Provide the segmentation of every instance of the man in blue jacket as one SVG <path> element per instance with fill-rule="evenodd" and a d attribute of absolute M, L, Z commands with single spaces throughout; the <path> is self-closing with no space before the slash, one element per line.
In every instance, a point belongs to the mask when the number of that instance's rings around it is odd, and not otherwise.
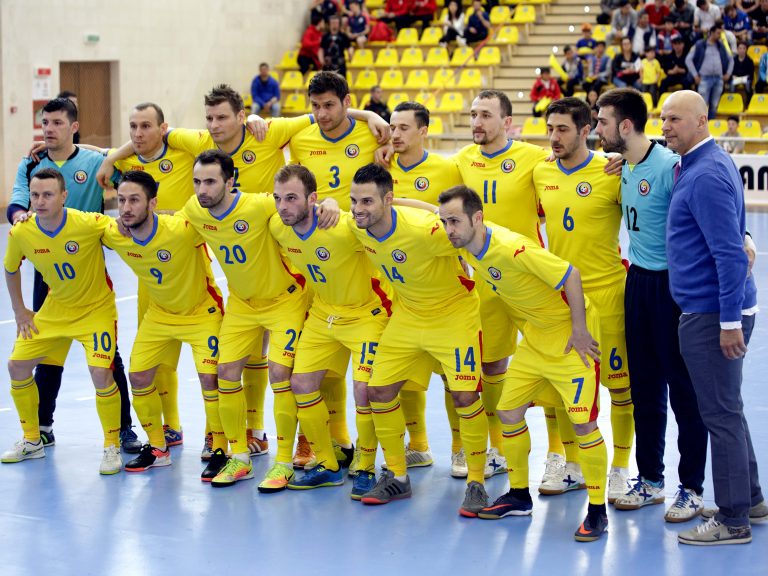
<path fill-rule="evenodd" d="M 680 348 L 696 392 L 701 416 L 710 434 L 715 500 L 719 508 L 704 524 L 677 535 L 680 543 L 698 545 L 738 544 L 752 542 L 750 522 L 768 521 L 768 511 L 760 487 L 756 460 L 741 400 L 742 367 L 757 311 L 756 287 L 743 246 L 745 230 L 745 208 L 742 179 L 732 160 L 709 136 L 706 103 L 700 95 L 691 91 L 679 91 L 670 96 L 662 108 L 663 132 L 669 147 L 682 156 L 670 203 L 666 238 L 671 292 L 682 311 L 679 328 Z"/>
<path fill-rule="evenodd" d="M 268 110 L 273 118 L 280 116 L 280 103 L 281 97 L 279 85 L 276 79 L 271 76 L 269 72 L 269 65 L 263 61 L 259 67 L 259 74 L 253 80 L 251 85 L 252 107 L 253 114 L 263 114 L 262 110 Z"/>
<path fill-rule="evenodd" d="M 734 61 L 732 55 L 728 53 L 721 41 L 722 29 L 722 24 L 718 22 L 708 30 L 706 38 L 697 41 L 690 51 L 686 59 L 686 65 L 698 88 L 698 92 L 709 106 L 708 119 L 714 119 L 725 82 L 729 80 L 733 69 Z"/>

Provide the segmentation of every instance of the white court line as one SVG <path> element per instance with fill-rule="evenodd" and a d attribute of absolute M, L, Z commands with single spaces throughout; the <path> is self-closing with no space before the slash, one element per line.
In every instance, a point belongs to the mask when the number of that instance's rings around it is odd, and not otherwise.
<path fill-rule="evenodd" d="M 12 410 L 9 408 L 0 408 L 0 412 L 4 412 Z"/>
<path fill-rule="evenodd" d="M 95 396 L 89 396 L 87 397 L 83 397 L 77 398 L 74 400 L 79 401 L 90 401 L 95 399 Z"/>

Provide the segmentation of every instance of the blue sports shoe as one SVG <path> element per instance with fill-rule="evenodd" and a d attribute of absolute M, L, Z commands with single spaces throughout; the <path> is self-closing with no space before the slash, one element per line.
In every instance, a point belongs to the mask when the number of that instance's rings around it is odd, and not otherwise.
<path fill-rule="evenodd" d="M 297 479 L 295 477 L 288 482 L 287 488 L 295 490 L 306 490 L 323 487 L 338 486 L 342 485 L 344 481 L 342 470 L 333 471 L 326 469 L 323 465 L 318 465 L 305 473 L 301 478 Z"/>
<path fill-rule="evenodd" d="M 183 444 L 183 431 L 174 429 L 169 427 L 167 424 L 163 426 L 165 440 L 167 447 L 175 446 Z"/>
<path fill-rule="evenodd" d="M 371 491 L 376 486 L 376 478 L 375 473 L 361 469 L 353 479 L 353 486 L 350 497 L 354 500 L 360 501 L 363 495 Z"/>
<path fill-rule="evenodd" d="M 119 436 L 121 448 L 127 453 L 134 454 L 141 452 L 143 446 L 135 432 L 134 433 L 131 426 L 120 431 Z"/>

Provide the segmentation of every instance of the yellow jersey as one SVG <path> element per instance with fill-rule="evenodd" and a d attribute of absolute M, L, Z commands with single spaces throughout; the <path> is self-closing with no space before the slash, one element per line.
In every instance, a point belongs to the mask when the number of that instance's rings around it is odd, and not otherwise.
<path fill-rule="evenodd" d="M 18 271 L 23 258 L 28 258 L 50 289 L 49 296 L 60 304 L 76 307 L 89 307 L 98 308 L 105 300 L 114 299 L 111 281 L 106 270 L 101 240 L 110 219 L 101 214 L 80 211 L 72 208 L 64 208 L 62 222 L 56 230 L 46 230 L 41 227 L 36 214 L 32 219 L 14 225 L 10 230 L 4 262 L 5 270 L 12 275 Z"/>
<path fill-rule="evenodd" d="M 142 159 L 139 155 L 135 154 L 125 159 L 115 162 L 115 167 L 122 173 L 132 170 L 147 172 L 158 183 L 157 194 L 157 210 L 180 210 L 189 198 L 194 194 L 193 180 L 193 170 L 194 156 L 182 150 L 171 148 L 165 143 L 163 152 L 157 159 L 148 162 Z"/>
<path fill-rule="evenodd" d="M 453 161 L 435 153 L 431 153 L 425 150 L 422 159 L 410 166 L 404 166 L 400 161 L 399 154 L 394 157 L 390 170 L 394 185 L 394 196 L 398 198 L 409 198 L 419 200 L 437 205 L 439 194 L 447 189 L 462 183 L 462 179 L 457 167 Z"/>
<path fill-rule="evenodd" d="M 387 315 L 391 315 L 392 289 L 382 278 L 365 255 L 364 249 L 350 228 L 355 225 L 351 214 L 342 211 L 337 227 L 319 230 L 317 216 L 315 211 L 312 226 L 303 236 L 283 223 L 278 214 L 273 215 L 270 221 L 270 231 L 294 266 L 306 277 L 315 292 L 315 305 L 319 301 L 330 312 L 335 308 L 371 308 L 380 307 Z"/>
<path fill-rule="evenodd" d="M 269 232 L 269 220 L 276 211 L 272 194 L 244 194 L 238 190 L 228 211 L 220 216 L 213 216 L 208 209 L 201 207 L 196 197 L 191 197 L 179 215 L 186 218 L 212 249 L 226 276 L 230 292 L 245 300 L 255 299 L 270 300 L 295 289 L 295 283 L 304 286 L 304 277 L 293 270 L 282 259 L 279 246 Z"/>
<path fill-rule="evenodd" d="M 186 317 L 194 320 L 194 314 L 200 314 L 200 306 L 207 304 L 223 313 L 223 300 L 214 279 L 203 239 L 185 219 L 175 216 L 153 214 L 154 224 L 150 237 L 143 241 L 121 235 L 116 222 L 111 219 L 103 237 L 104 245 L 115 251 L 137 276 L 139 281 L 147 290 L 150 300 L 150 309 L 155 308 L 167 314 L 177 316 L 182 323 Z"/>
<path fill-rule="evenodd" d="M 608 160 L 591 152 L 584 163 L 570 170 L 563 168 L 559 161 L 539 164 L 533 172 L 537 195 L 543 211 L 547 218 L 546 229 L 549 249 L 558 256 L 570 262 L 580 270 L 585 292 L 610 286 L 617 282 L 623 282 L 626 275 L 626 269 L 622 262 L 619 244 L 619 229 L 621 222 L 620 175 L 607 175 L 603 170 Z"/>
<path fill-rule="evenodd" d="M 505 147 L 493 154 L 485 154 L 477 144 L 470 144 L 458 152 L 453 158 L 458 167 L 464 184 L 473 189 L 479 194 L 484 205 L 484 215 L 486 219 L 532 239 L 540 241 L 538 210 L 533 183 L 533 168 L 547 158 L 548 154 L 542 147 L 510 139 Z"/>
<path fill-rule="evenodd" d="M 289 144 L 291 162 L 305 166 L 315 175 L 317 182 L 317 190 L 320 201 L 330 197 L 334 198 L 342 209 L 350 210 L 350 190 L 353 177 L 359 168 L 374 161 L 374 154 L 379 145 L 367 125 L 349 118 L 351 124 L 348 130 L 337 138 L 332 139 L 325 135 L 315 122 L 293 137 Z"/>
<path fill-rule="evenodd" d="M 309 114 L 294 118 L 275 118 L 269 121 L 267 134 L 264 142 L 258 142 L 252 134 L 243 125 L 241 142 L 234 151 L 225 151 L 232 157 L 235 168 L 234 188 L 247 192 L 272 192 L 274 185 L 274 175 L 285 163 L 284 147 L 292 137 L 309 126 L 314 121 Z M 207 130 L 194 130 L 177 128 L 169 132 L 166 137 L 169 146 L 185 151 L 195 157 L 203 151 L 218 148 Z"/>
<path fill-rule="evenodd" d="M 423 210 L 405 207 L 392 207 L 392 229 L 379 239 L 365 229 L 359 229 L 352 218 L 348 219 L 349 226 L 364 247 L 367 255 L 376 267 L 382 270 L 398 298 L 397 304 L 401 305 L 414 315 L 431 319 L 442 313 L 454 303 L 474 293 L 474 282 L 467 277 L 461 265 L 456 251 L 451 244 L 438 217 L 434 214 Z"/>

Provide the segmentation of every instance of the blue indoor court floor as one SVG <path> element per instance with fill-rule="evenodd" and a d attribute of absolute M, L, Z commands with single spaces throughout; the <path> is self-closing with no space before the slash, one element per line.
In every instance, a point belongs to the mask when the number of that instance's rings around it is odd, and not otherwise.
<path fill-rule="evenodd" d="M 621 575 L 768 575 L 768 524 L 754 526 L 751 545 L 704 548 L 677 545 L 676 533 L 701 521 L 677 525 L 663 523 L 664 506 L 654 506 L 630 513 L 609 509 L 609 532 L 600 542 L 576 543 L 572 535 L 586 512 L 586 492 L 544 498 L 536 494 L 546 455 L 546 434 L 542 412 L 535 408 L 527 417 L 532 436 L 531 479 L 534 509 L 532 517 L 508 518 L 496 522 L 462 518 L 456 513 L 464 495 L 464 482 L 450 477 L 450 435 L 443 404 L 442 383 L 434 377 L 428 393 L 428 429 L 435 466 L 412 471 L 413 498 L 379 507 L 368 507 L 349 499 L 350 486 L 260 495 L 255 488 L 274 458 L 275 443 L 271 392 L 267 396 L 267 423 L 271 454 L 254 459 L 255 479 L 219 490 L 199 481 L 204 423 L 202 400 L 188 349 L 184 349 L 180 366 L 180 403 L 186 445 L 172 449 L 173 465 L 140 474 L 98 475 L 102 437 L 83 351 L 75 344 L 67 362 L 54 425 L 57 444 L 42 459 L 0 466 L 0 575 L 195 575 L 308 573 L 313 574 L 402 574 Z M 759 315 L 745 366 L 743 393 L 745 408 L 764 481 L 768 476 L 768 325 L 763 313 Z M 136 280 L 114 254 L 106 254 L 118 299 L 120 348 L 127 363 L 136 327 Z M 755 268 L 762 310 L 768 310 L 768 213 L 749 213 L 748 225 L 760 250 Z M 22 436 L 10 395 L 6 370 L 0 377 L 0 452 Z M 6 360 L 13 346 L 15 327 L 6 290 L 0 288 L 0 357 Z M 667 506 L 671 503 L 677 484 L 676 428 L 671 413 L 667 439 Z M 486 487 L 492 499 L 508 489 L 506 474 L 489 479 Z M 31 304 L 31 265 L 22 266 L 26 301 Z M 607 411 L 599 421 L 610 450 L 610 424 Z M 348 396 L 348 420 L 354 438 L 354 411 L 351 392 Z M 0 248 L 4 254 L 8 225 L 0 225 Z M 706 505 L 713 505 L 712 485 L 705 483 Z M 133 416 L 140 437 L 146 437 Z"/>

